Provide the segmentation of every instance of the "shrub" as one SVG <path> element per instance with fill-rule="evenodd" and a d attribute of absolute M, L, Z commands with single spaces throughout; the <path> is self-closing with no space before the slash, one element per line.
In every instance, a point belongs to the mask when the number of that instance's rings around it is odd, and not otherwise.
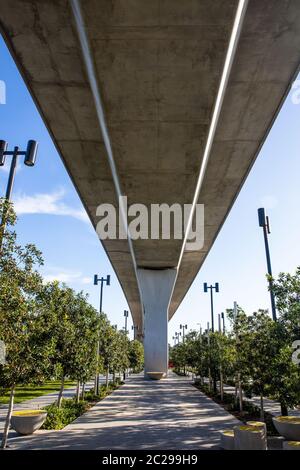
<path fill-rule="evenodd" d="M 104 398 L 108 395 L 109 391 L 106 387 L 105 385 L 101 385 L 99 389 L 99 395 L 95 394 L 93 389 L 86 392 L 84 397 L 86 402 L 91 403 L 96 402 L 103 399 Z"/>
<path fill-rule="evenodd" d="M 52 429 L 58 430 L 63 428 L 72 422 L 81 415 L 88 410 L 88 404 L 83 401 L 76 403 L 74 399 L 69 399 L 67 400 L 63 400 L 60 408 L 54 403 L 46 407 L 47 413 L 47 417 L 44 423 L 42 428 L 47 430 Z"/>

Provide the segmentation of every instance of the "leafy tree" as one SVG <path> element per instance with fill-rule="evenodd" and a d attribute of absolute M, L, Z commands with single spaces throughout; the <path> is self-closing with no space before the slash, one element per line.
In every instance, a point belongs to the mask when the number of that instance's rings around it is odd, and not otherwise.
<path fill-rule="evenodd" d="M 35 307 L 35 301 L 42 288 L 42 280 L 36 268 L 43 263 L 41 254 L 33 245 L 29 244 L 24 247 L 18 244 L 16 234 L 13 228 L 16 221 L 15 215 L 11 206 L 6 206 L 6 227 L 1 227 L 0 283 L 0 338 L 6 345 L 6 362 L 0 366 L 0 382 L 3 387 L 10 388 L 10 399 L 2 443 L 2 448 L 6 447 L 8 432 L 14 402 L 15 384 L 39 383 L 49 376 L 50 362 L 49 358 L 53 344 L 51 337 L 44 336 L 45 318 L 36 314 Z"/>
<path fill-rule="evenodd" d="M 76 401 L 79 402 L 80 384 L 81 382 L 83 384 L 91 378 L 96 368 L 96 349 L 98 342 L 99 321 L 98 314 L 95 308 L 90 305 L 87 300 L 89 298 L 82 293 L 74 294 L 73 303 L 73 307 L 70 312 L 70 321 L 72 322 L 75 341 L 70 345 L 70 357 L 68 374 L 70 378 L 77 381 L 77 386 Z M 95 353 L 91 355 L 91 351 Z"/>
<path fill-rule="evenodd" d="M 144 350 L 143 346 L 141 342 L 137 340 L 134 340 L 129 343 L 128 359 L 129 357 L 129 366 L 133 371 L 134 373 L 138 373 L 143 369 L 144 365 Z"/>
<path fill-rule="evenodd" d="M 117 347 L 117 343 L 116 332 L 115 328 L 107 321 L 104 322 L 100 331 L 99 350 L 100 354 L 100 359 L 102 368 L 106 375 L 106 387 L 108 387 L 108 383 L 109 373 L 111 369 L 114 370 L 114 363 L 115 347 Z"/>
<path fill-rule="evenodd" d="M 281 403 L 281 410 L 283 415 L 288 414 L 288 407 L 293 407 L 299 404 L 300 400 L 300 370 L 299 365 L 294 364 L 291 359 L 292 353 L 292 343 L 300 337 L 300 267 L 297 267 L 295 274 L 284 273 L 280 273 L 277 279 L 271 279 L 276 300 L 276 306 L 279 316 L 277 323 L 276 339 L 279 344 L 279 349 L 278 353 L 274 359 L 274 367 L 272 380 L 270 386 L 270 392 L 272 397 Z"/>
<path fill-rule="evenodd" d="M 72 321 L 74 314 L 73 309 L 77 307 L 74 304 L 74 291 L 66 286 L 60 286 L 58 282 L 54 281 L 45 285 L 39 297 L 39 310 L 48 315 L 48 332 L 55 342 L 55 350 L 52 359 L 53 370 L 60 370 L 61 384 L 57 402 L 60 408 L 64 387 L 65 378 L 72 371 L 73 363 L 74 344 L 76 340 L 76 328 Z"/>
<path fill-rule="evenodd" d="M 287 273 L 280 273 L 277 280 L 272 279 L 273 289 L 276 300 L 276 305 L 279 315 L 279 320 L 284 323 L 285 327 L 290 335 L 290 340 L 299 339 L 300 329 L 300 267 L 298 267 L 294 275 Z"/>
<path fill-rule="evenodd" d="M 183 371 L 186 364 L 187 358 L 186 350 L 187 350 L 185 343 L 181 342 L 176 345 L 171 349 L 170 358 L 174 365 L 175 370 L 179 372 Z"/>
<path fill-rule="evenodd" d="M 280 402 L 281 408 L 281 415 L 288 415 L 288 408 L 292 408 L 300 403 L 300 375 L 299 366 L 295 364 L 291 361 L 292 349 L 290 345 L 283 345 L 274 357 L 272 363 L 272 377 L 268 387 L 270 399 L 271 398 Z"/>

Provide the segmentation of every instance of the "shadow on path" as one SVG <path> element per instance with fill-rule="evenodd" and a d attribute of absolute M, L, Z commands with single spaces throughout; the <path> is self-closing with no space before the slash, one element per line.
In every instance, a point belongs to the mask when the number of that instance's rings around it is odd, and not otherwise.
<path fill-rule="evenodd" d="M 204 449 L 218 446 L 220 430 L 233 426 L 239 422 L 222 408 L 192 386 L 186 378 L 172 376 L 161 381 L 151 381 L 145 380 L 141 377 L 133 377 L 123 386 L 64 429 L 60 431 L 43 431 L 32 436 L 16 438 L 10 441 L 10 447 L 14 449 L 139 449 Z"/>

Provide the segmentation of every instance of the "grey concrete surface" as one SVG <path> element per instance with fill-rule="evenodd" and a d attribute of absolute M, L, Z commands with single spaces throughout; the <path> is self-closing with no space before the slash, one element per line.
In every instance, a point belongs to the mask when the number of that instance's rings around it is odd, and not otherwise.
<path fill-rule="evenodd" d="M 171 375 L 166 379 L 159 381 L 144 380 L 143 377 L 131 377 L 126 384 L 102 401 L 62 431 L 40 432 L 32 436 L 9 440 L 10 449 L 161 449 L 209 449 L 218 447 L 220 430 L 233 427 L 238 421 L 191 385 L 188 379 Z"/>
<path fill-rule="evenodd" d="M 192 201 L 237 5 L 237 0 L 112 0 L 84 0 L 81 5 L 104 108 L 110 140 L 123 194 L 128 195 L 128 203 L 188 203 Z M 184 253 L 171 302 L 169 316 L 173 315 L 206 257 L 267 135 L 299 66 L 300 54 L 300 0 L 251 0 L 247 10 L 212 149 L 199 200 L 205 207 L 205 243 L 203 249 Z M 65 0 L 0 0 L 0 25 L 2 33 L 37 105 L 94 226 L 97 225 L 96 206 L 109 202 L 117 206 L 115 189 L 83 61 L 69 1 Z M 143 312 L 127 240 L 104 240 L 103 244 L 125 292 L 135 324 L 143 331 Z M 182 240 L 135 240 L 133 246 L 138 267 L 155 268 L 174 268 L 178 262 Z"/>

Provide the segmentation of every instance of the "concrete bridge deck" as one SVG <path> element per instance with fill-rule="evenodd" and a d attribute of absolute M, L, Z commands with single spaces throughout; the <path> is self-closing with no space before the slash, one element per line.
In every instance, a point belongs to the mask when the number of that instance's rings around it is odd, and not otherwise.
<path fill-rule="evenodd" d="M 100 449 L 136 449 L 140 450 L 161 449 L 192 450 L 217 448 L 219 441 L 219 435 L 218 431 L 233 426 L 238 423 L 236 419 L 200 392 L 190 384 L 188 379 L 171 375 L 166 379 L 159 381 L 148 381 L 139 376 L 131 377 L 126 384 L 99 403 L 63 430 L 59 431 L 43 431 L 31 436 L 13 439 L 9 443 L 11 449 L 59 449 L 66 450 L 73 449 L 78 450 L 87 449 L 91 450 Z"/>

